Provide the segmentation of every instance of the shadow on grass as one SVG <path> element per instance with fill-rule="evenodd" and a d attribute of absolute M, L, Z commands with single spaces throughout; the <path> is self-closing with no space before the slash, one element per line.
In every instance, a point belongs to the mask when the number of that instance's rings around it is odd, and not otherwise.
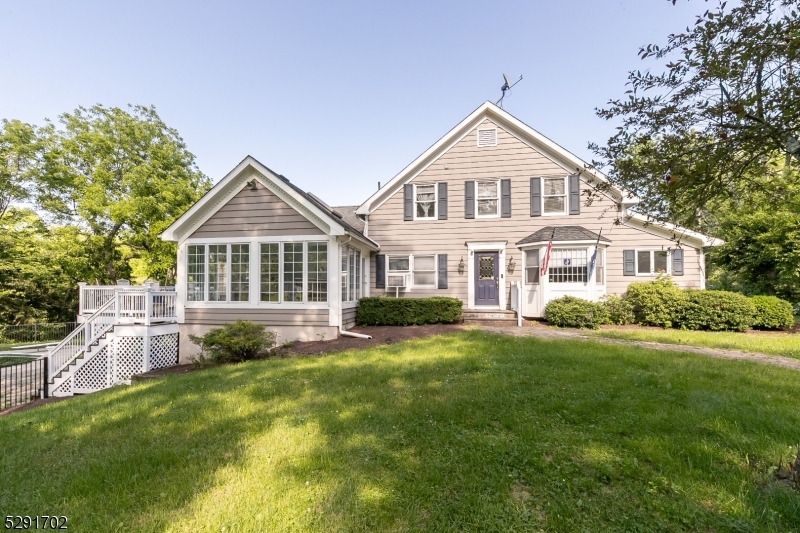
<path fill-rule="evenodd" d="M 316 358 L 255 362 L 192 373 L 134 387 L 113 390 L 0 419 L 1 514 L 67 514 L 79 531 L 238 531 L 464 530 L 503 531 L 518 529 L 641 531 L 698 529 L 770 531 L 800 527 L 800 500 L 797 493 L 769 481 L 769 470 L 798 439 L 797 372 L 751 365 L 587 343 L 501 337 L 478 332 L 467 332 Z"/>

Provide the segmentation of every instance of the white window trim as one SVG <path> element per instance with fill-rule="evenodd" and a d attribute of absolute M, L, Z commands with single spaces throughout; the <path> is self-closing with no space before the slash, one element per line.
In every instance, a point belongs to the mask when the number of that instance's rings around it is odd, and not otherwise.
<path fill-rule="evenodd" d="M 357 306 L 359 300 L 365 296 L 363 286 L 359 286 L 359 278 L 364 275 L 360 265 L 358 264 L 360 277 L 353 277 L 355 293 L 355 288 L 359 289 L 360 296 L 353 300 L 347 300 L 343 299 L 341 294 L 342 288 L 342 276 L 346 280 L 346 284 L 348 288 L 348 296 L 350 289 L 350 281 L 351 277 L 349 255 L 349 250 L 353 250 L 353 253 L 359 252 L 358 261 L 354 255 L 354 266 L 358 263 L 363 263 L 365 252 L 359 248 L 345 244 L 340 245 L 340 255 L 338 265 L 339 276 L 337 288 L 342 304 L 343 308 L 348 308 Z M 341 271 L 341 261 L 343 257 L 347 257 L 346 263 L 348 267 L 346 271 Z"/>
<path fill-rule="evenodd" d="M 527 282 L 527 271 L 530 267 L 527 262 L 527 252 L 535 250 L 538 256 L 536 268 L 540 270 L 541 266 L 540 264 L 543 256 L 542 249 L 537 247 L 536 248 L 528 247 L 530 248 L 520 249 L 522 257 L 523 265 L 521 274 L 523 285 L 531 287 L 537 287 L 541 285 L 541 274 L 539 277 L 539 281 L 535 282 Z"/>
<path fill-rule="evenodd" d="M 635 275 L 641 277 L 656 277 L 661 273 L 654 270 L 654 257 L 656 252 L 662 252 L 666 253 L 666 270 L 663 274 L 671 275 L 671 258 L 672 256 L 671 251 L 667 250 L 652 248 L 638 248 L 634 250 L 635 256 Z M 650 252 L 650 257 L 651 273 L 639 273 L 638 261 L 639 251 L 644 252 Z"/>
<path fill-rule="evenodd" d="M 591 256 L 594 252 L 594 248 L 598 248 L 598 259 L 602 258 L 603 265 L 602 266 L 604 275 L 602 283 L 597 283 L 597 277 L 598 265 L 596 264 L 593 272 L 591 277 L 588 281 L 589 284 L 593 284 L 598 287 L 605 287 L 607 283 L 608 273 L 607 261 L 606 254 L 606 247 L 596 246 L 589 249 L 593 252 L 589 256 L 589 261 L 591 264 Z"/>
<path fill-rule="evenodd" d="M 569 207 L 569 189 L 568 176 L 561 177 L 555 176 L 544 176 L 540 178 L 541 180 L 541 216 L 563 216 L 568 215 Z M 545 201 L 546 197 L 555 197 L 555 195 L 545 196 L 545 179 L 562 179 L 564 182 L 564 209 L 563 211 L 547 213 L 545 210 Z"/>
<path fill-rule="evenodd" d="M 410 255 L 410 273 L 411 283 L 412 287 L 415 286 L 420 289 L 438 289 L 438 254 L 422 254 Z M 414 285 L 414 272 L 416 272 L 415 257 L 418 256 L 433 257 L 433 263 L 434 267 L 432 271 L 434 274 L 434 283 L 431 285 Z M 420 271 L 423 272 L 432 272 L 430 271 Z"/>
<path fill-rule="evenodd" d="M 420 220 L 424 221 L 437 220 L 438 218 L 438 182 L 434 183 L 421 183 L 413 185 L 413 220 Z M 417 185 L 432 185 L 434 189 L 433 211 L 433 215 L 430 217 L 417 217 Z"/>
<path fill-rule="evenodd" d="M 179 270 L 184 280 L 178 286 L 184 308 L 231 308 L 300 309 L 330 309 L 333 299 L 330 278 L 328 284 L 327 302 L 309 302 L 307 293 L 308 289 L 308 242 L 323 242 L 328 244 L 328 267 L 330 276 L 331 254 L 331 241 L 329 237 L 320 235 L 304 236 L 256 237 L 233 240 L 229 238 L 194 238 L 186 240 L 179 245 Z M 303 243 L 303 285 L 302 300 L 298 302 L 285 302 L 283 298 L 284 250 L 284 243 Z M 279 282 L 277 302 L 260 302 L 260 244 L 278 244 L 278 276 Z M 249 301 L 231 301 L 231 245 L 247 244 L 249 248 Z M 226 301 L 209 301 L 209 249 L 210 245 L 226 245 L 226 255 L 228 269 L 226 283 Z M 194 245 L 204 245 L 204 301 L 188 301 L 188 286 L 186 281 L 188 269 L 188 247 Z M 362 249 L 362 259 L 365 254 Z"/>
<path fill-rule="evenodd" d="M 394 253 L 396 254 L 386 254 L 386 262 L 384 286 L 388 292 L 388 277 L 390 273 L 397 274 L 409 274 L 409 285 L 404 289 L 407 291 L 412 289 L 413 285 L 413 254 Z M 409 270 L 390 270 L 389 266 L 391 257 L 404 257 L 408 258 L 409 266 Z"/>
<path fill-rule="evenodd" d="M 474 208 L 475 218 L 489 219 L 494 218 L 500 218 L 501 214 L 501 179 L 493 180 L 489 179 L 479 180 L 475 179 L 475 189 Z M 496 210 L 496 214 L 488 215 L 480 215 L 478 207 L 479 198 L 478 195 L 479 183 L 492 183 L 492 182 L 496 183 L 497 197 Z"/>
<path fill-rule="evenodd" d="M 476 146 L 479 148 L 492 147 L 497 146 L 498 135 L 497 134 L 497 128 L 496 127 L 492 128 L 478 128 L 476 134 Z M 494 143 L 490 144 L 482 145 L 480 142 L 480 131 L 494 131 Z"/>

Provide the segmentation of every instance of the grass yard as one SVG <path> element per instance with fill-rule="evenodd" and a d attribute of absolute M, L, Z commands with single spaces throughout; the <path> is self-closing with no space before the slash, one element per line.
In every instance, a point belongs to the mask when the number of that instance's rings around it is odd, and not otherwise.
<path fill-rule="evenodd" d="M 800 529 L 800 493 L 773 478 L 772 469 L 793 458 L 800 435 L 800 373 L 770 366 L 584 342 L 502 337 L 477 331 L 468 331 L 314 358 L 268 360 L 214 368 L 122 387 L 0 418 L 0 515 L 67 515 L 70 529 L 81 532 L 448 531 L 787 531 Z"/>
<path fill-rule="evenodd" d="M 683 344 L 713 348 L 732 349 L 751 352 L 756 352 L 800 358 L 800 334 L 773 332 L 743 333 L 731 332 L 690 331 L 673 329 L 621 329 L 606 328 L 590 332 L 590 334 L 608 338 L 644 341 L 672 344 Z"/>

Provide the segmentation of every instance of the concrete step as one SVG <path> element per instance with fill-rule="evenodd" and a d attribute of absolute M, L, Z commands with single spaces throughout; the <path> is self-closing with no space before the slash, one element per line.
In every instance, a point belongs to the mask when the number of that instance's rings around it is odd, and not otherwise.
<path fill-rule="evenodd" d="M 516 313 L 513 311 L 491 310 L 483 311 L 470 310 L 468 311 L 463 311 L 462 316 L 465 321 L 470 320 L 482 320 L 486 321 L 495 320 L 516 320 Z"/>

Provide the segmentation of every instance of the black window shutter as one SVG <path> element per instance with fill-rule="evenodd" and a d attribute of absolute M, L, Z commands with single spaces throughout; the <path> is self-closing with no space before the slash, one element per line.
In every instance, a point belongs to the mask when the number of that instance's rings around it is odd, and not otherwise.
<path fill-rule="evenodd" d="M 447 220 L 447 183 L 438 183 L 438 220 Z"/>
<path fill-rule="evenodd" d="M 475 209 L 475 181 L 465 181 L 465 219 L 474 219 L 475 217 L 474 209 Z"/>
<path fill-rule="evenodd" d="M 502 179 L 501 182 L 501 218 L 511 218 L 511 179 Z"/>
<path fill-rule="evenodd" d="M 684 276 L 684 249 L 676 249 L 672 251 L 672 275 L 677 276 Z"/>
<path fill-rule="evenodd" d="M 568 177 L 569 183 L 569 215 L 580 215 L 580 180 L 579 175 L 572 175 Z"/>
<path fill-rule="evenodd" d="M 530 217 L 541 216 L 541 178 L 535 177 L 537 178 L 530 178 Z"/>
<path fill-rule="evenodd" d="M 413 184 L 404 184 L 404 221 L 408 221 L 413 220 Z"/>
<path fill-rule="evenodd" d="M 375 287 L 381 289 L 385 288 L 385 261 L 386 257 L 385 254 L 377 254 L 375 262 L 376 278 Z"/>
<path fill-rule="evenodd" d="M 447 289 L 447 254 L 438 254 L 438 280 L 437 289 Z"/>
<path fill-rule="evenodd" d="M 623 264 L 624 270 L 623 274 L 626 276 L 635 276 L 635 250 L 623 250 Z"/>

